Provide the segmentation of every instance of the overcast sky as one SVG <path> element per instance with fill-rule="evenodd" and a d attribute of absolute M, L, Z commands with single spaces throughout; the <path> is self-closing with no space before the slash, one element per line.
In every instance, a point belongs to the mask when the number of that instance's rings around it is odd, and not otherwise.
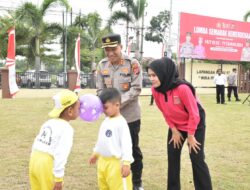
<path fill-rule="evenodd" d="M 250 0 L 172 0 L 172 12 L 173 16 L 172 37 L 176 39 L 177 37 L 178 31 L 179 13 L 182 12 L 192 13 L 201 15 L 233 20 L 242 21 L 243 19 L 243 15 L 248 11 L 250 11 Z M 109 17 L 111 13 L 108 7 L 108 0 L 68 0 L 73 9 L 73 13 L 79 13 L 80 10 L 82 14 L 87 14 L 91 12 L 97 11 L 102 17 L 104 21 Z M 145 25 L 149 27 L 149 23 L 152 16 L 157 16 L 159 12 L 165 10 L 169 10 L 170 6 L 170 0 L 147 0 L 148 4 L 146 11 L 147 13 L 145 17 Z M 156 43 L 144 42 L 144 56 L 148 56 L 157 58 L 161 56 L 161 48 L 162 46 Z M 0 0 L 0 8 L 4 6 L 11 7 L 16 7 L 18 3 L 27 2 L 24 0 Z M 58 10 L 53 13 L 50 12 L 47 18 L 49 20 L 57 20 L 60 22 L 62 19 L 61 12 L 60 14 L 61 9 L 55 9 Z M 117 33 L 118 32 L 125 38 L 126 27 L 120 23 L 115 29 Z M 28 0 L 36 4 L 40 4 L 43 0 Z M 172 51 L 176 52 L 176 46 L 174 46 Z"/>

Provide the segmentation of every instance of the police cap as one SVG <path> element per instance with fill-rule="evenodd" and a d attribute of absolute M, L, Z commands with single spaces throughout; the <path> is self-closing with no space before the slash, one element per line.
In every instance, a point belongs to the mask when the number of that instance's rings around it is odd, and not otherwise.
<path fill-rule="evenodd" d="M 118 34 L 110 34 L 102 38 L 102 48 L 109 47 L 115 47 L 119 44 L 121 44 L 121 36 Z"/>

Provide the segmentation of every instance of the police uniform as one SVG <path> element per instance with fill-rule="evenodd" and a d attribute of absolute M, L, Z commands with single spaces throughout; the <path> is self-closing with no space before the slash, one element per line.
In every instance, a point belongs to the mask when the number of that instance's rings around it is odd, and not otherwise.
<path fill-rule="evenodd" d="M 193 54 L 194 49 L 194 45 L 190 42 L 191 38 L 191 32 L 187 32 L 186 35 L 186 42 L 185 42 L 181 44 L 180 53 L 180 57 L 185 58 L 191 58 Z"/>
<path fill-rule="evenodd" d="M 191 58 L 193 53 L 194 47 L 194 45 L 190 42 L 186 42 L 182 44 L 180 51 L 180 57 L 189 58 Z"/>
<path fill-rule="evenodd" d="M 135 59 L 133 59 L 122 53 L 119 63 L 113 65 L 108 59 L 107 57 L 100 61 L 97 68 L 97 84 L 96 82 L 98 96 L 104 88 L 117 88 L 121 94 L 122 98 L 121 107 L 121 113 L 124 117 L 128 123 L 130 130 L 132 140 L 133 148 L 133 152 L 134 162 L 131 166 L 133 181 L 134 186 L 141 186 L 141 178 L 143 165 L 142 162 L 142 155 L 141 151 L 139 147 L 139 140 L 140 122 L 141 112 L 139 104 L 139 96 L 141 92 L 142 86 L 142 81 L 141 68 L 139 62 Z M 121 39 L 120 35 L 114 34 L 102 38 L 102 47 L 115 47 L 121 43 Z"/>

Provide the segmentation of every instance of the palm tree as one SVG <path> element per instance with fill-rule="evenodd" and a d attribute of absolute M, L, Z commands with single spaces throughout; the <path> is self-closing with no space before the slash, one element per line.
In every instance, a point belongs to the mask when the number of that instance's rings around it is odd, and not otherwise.
<path fill-rule="evenodd" d="M 7 51 L 6 51 L 7 49 L 8 37 L 8 30 L 14 26 L 14 20 L 10 18 L 7 16 L 4 16 L 0 17 L 0 59 L 5 59 L 7 55 Z"/>
<path fill-rule="evenodd" d="M 45 43 L 49 41 L 47 40 L 52 40 L 56 36 L 52 34 L 60 34 L 62 31 L 62 27 L 58 24 L 55 23 L 51 24 L 45 23 L 44 18 L 49 8 L 53 6 L 54 4 L 58 3 L 67 8 L 69 7 L 67 0 L 44 0 L 40 7 L 37 6 L 29 2 L 24 3 L 16 12 L 16 17 L 18 21 L 19 22 L 23 24 L 26 28 L 27 32 L 26 34 L 30 36 L 30 40 L 28 45 L 30 46 L 32 50 L 32 54 L 35 59 L 36 71 L 40 70 L 41 51 L 41 47 L 42 43 Z"/>
<path fill-rule="evenodd" d="M 86 70 L 87 67 L 90 62 L 96 62 L 96 58 L 99 57 L 103 57 L 102 53 L 102 49 L 97 48 L 101 46 L 101 37 L 109 33 L 106 28 L 103 29 L 101 28 L 102 22 L 100 15 L 96 12 L 93 13 L 89 13 L 88 15 L 81 15 L 75 18 L 75 20 L 73 24 L 74 27 L 78 27 L 82 31 L 81 36 L 82 41 L 81 46 L 82 51 L 81 52 L 81 61 L 83 64 L 84 69 L 82 70 Z"/>
<path fill-rule="evenodd" d="M 247 21 L 250 16 L 250 11 L 249 11 L 244 15 L 244 19 L 243 17 L 244 21 L 248 22 Z"/>
<path fill-rule="evenodd" d="M 14 27 L 15 27 L 16 20 L 13 11 L 8 11 L 6 15 L 2 16 L 0 16 L 0 42 L 1 46 L 0 47 L 0 59 L 5 59 L 7 55 L 8 37 L 8 30 Z"/>
<path fill-rule="evenodd" d="M 76 20 L 75 25 L 78 26 L 79 26 L 85 31 L 85 35 L 86 39 L 85 39 L 88 43 L 90 48 L 93 52 L 92 62 L 93 61 L 95 61 L 95 50 L 98 44 L 98 39 L 99 39 L 102 37 L 100 36 L 101 32 L 101 26 L 102 20 L 100 16 L 97 12 L 93 12 L 95 13 L 91 13 L 79 19 L 77 17 Z M 80 21 L 82 22 L 79 22 Z"/>
<path fill-rule="evenodd" d="M 119 20 L 123 20 L 127 22 L 128 23 L 132 23 L 132 28 L 134 28 L 136 32 L 136 46 L 135 55 L 138 59 L 139 58 L 139 54 L 140 34 L 140 30 L 142 27 L 139 22 L 144 16 L 145 8 L 147 5 L 147 4 L 146 0 L 136 0 L 136 4 L 133 0 L 108 0 L 109 2 L 109 7 L 112 11 L 112 9 L 116 4 L 120 3 L 126 7 L 126 11 L 120 11 L 122 10 L 114 11 L 110 18 L 108 23 L 109 25 L 113 25 Z"/>

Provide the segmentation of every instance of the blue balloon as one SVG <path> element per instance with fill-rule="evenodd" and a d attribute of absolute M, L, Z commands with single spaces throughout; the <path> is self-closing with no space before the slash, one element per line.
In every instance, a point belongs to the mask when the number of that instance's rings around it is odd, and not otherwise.
<path fill-rule="evenodd" d="M 82 120 L 89 121 L 89 122 L 97 120 L 103 112 L 103 105 L 99 97 L 95 95 L 91 94 L 87 94 L 80 96 L 80 117 Z"/>

